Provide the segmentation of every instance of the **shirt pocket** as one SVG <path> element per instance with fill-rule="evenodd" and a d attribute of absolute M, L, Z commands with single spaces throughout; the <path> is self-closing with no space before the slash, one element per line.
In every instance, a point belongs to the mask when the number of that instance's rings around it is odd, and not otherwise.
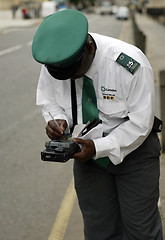
<path fill-rule="evenodd" d="M 71 113 L 72 106 L 71 99 L 71 95 L 67 94 L 62 95 L 60 94 L 56 94 L 56 101 L 59 106 L 67 113 Z M 80 104 L 81 106 L 81 99 L 78 95 L 77 98 L 77 106 L 78 108 Z"/>
<path fill-rule="evenodd" d="M 127 116 L 128 112 L 126 103 L 123 101 L 115 101 L 109 100 L 111 101 L 105 100 L 98 100 L 97 102 L 99 111 L 107 118 L 115 117 L 120 118 L 125 118 Z"/>
<path fill-rule="evenodd" d="M 67 94 L 56 94 L 55 97 L 57 104 L 65 110 L 66 109 L 72 108 L 71 107 L 71 96 Z"/>

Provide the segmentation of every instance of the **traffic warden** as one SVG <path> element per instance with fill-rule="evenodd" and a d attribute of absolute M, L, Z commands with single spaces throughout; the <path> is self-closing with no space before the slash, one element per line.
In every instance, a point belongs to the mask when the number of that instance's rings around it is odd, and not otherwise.
<path fill-rule="evenodd" d="M 103 122 L 96 127 L 93 135 L 86 139 L 77 138 L 73 140 L 82 146 L 81 150 L 74 155 L 74 169 L 75 187 L 84 222 L 84 232 L 85 240 L 163 240 L 161 222 L 158 208 L 159 188 L 159 167 L 160 145 L 154 125 L 154 82 L 152 69 L 148 60 L 138 48 L 120 40 L 94 33 L 88 33 L 88 20 L 81 12 L 74 10 L 64 10 L 48 16 L 40 25 L 33 39 L 32 50 L 34 59 L 42 65 L 37 91 L 37 105 L 41 106 L 43 115 L 47 123 L 46 132 L 50 139 L 57 139 L 67 132 L 76 124 L 99 118 Z M 60 125 L 59 129 L 50 117 L 49 111 Z"/>

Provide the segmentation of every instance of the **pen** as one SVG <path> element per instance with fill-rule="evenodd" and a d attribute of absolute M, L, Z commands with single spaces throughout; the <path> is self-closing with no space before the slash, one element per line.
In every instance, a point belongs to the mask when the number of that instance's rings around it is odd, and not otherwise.
<path fill-rule="evenodd" d="M 59 129 L 61 127 L 59 125 L 50 112 L 48 112 L 54 122 Z"/>
<path fill-rule="evenodd" d="M 61 129 L 59 125 L 50 112 L 48 112 L 54 122 L 59 129 Z M 65 135 L 65 133 L 63 132 L 64 137 Z"/>

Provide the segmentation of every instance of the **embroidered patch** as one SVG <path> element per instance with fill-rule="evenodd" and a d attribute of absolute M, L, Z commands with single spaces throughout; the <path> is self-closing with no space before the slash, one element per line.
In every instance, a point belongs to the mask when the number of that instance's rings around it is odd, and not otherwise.
<path fill-rule="evenodd" d="M 118 57 L 116 60 L 117 64 L 118 63 L 125 68 L 132 74 L 134 74 L 137 69 L 139 68 L 140 64 L 141 63 L 139 63 L 135 60 L 122 52 Z"/>
<path fill-rule="evenodd" d="M 112 100 L 116 99 L 115 98 L 114 96 L 107 95 L 103 95 L 103 99 Z"/>

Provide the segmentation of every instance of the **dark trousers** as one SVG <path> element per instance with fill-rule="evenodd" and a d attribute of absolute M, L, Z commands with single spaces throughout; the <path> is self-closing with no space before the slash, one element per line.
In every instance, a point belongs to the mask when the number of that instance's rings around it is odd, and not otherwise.
<path fill-rule="evenodd" d="M 93 165 L 90 161 L 84 164 L 80 163 L 75 159 L 74 166 L 75 187 L 77 194 L 80 208 L 83 216 L 84 224 L 84 230 L 85 240 L 162 240 L 162 229 L 160 216 L 157 204 L 159 196 L 159 183 L 160 167 L 159 163 L 160 147 L 159 140 L 156 133 L 152 132 L 141 146 L 126 157 L 122 163 L 116 166 L 111 163 L 105 171 Z"/>

